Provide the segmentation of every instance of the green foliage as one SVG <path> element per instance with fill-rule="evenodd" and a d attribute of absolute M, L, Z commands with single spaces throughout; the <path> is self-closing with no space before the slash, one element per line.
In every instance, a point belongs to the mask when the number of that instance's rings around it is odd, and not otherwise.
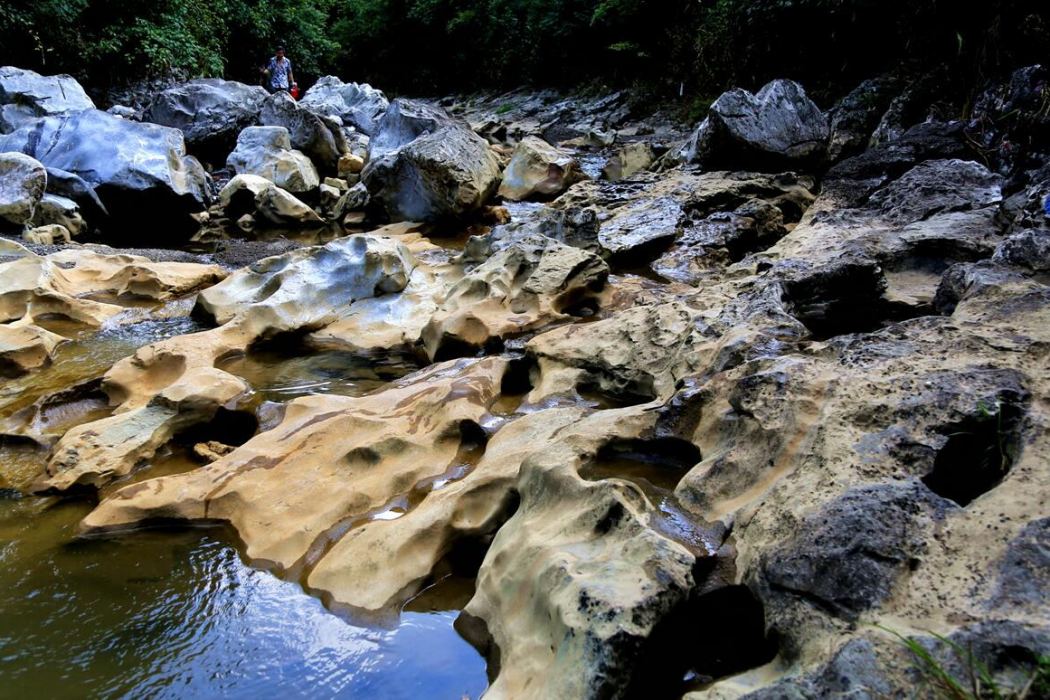
<path fill-rule="evenodd" d="M 895 636 L 912 655 L 923 683 L 916 694 L 923 697 L 923 691 L 930 690 L 935 697 L 951 700 L 1031 700 L 1048 697 L 1047 692 L 1050 688 L 1050 658 L 1041 656 L 1035 659 L 1034 666 L 1027 679 L 1020 687 L 1009 687 L 1000 682 L 972 651 L 945 637 L 937 634 L 931 634 L 960 664 L 963 671 L 962 677 L 953 674 L 930 649 L 915 638 L 906 637 L 891 629 L 879 626 L 883 630 Z"/>
<path fill-rule="evenodd" d="M 1044 0 L 986 0 L 961 10 L 957 0 L 0 0 L 0 63 L 70 73 L 97 85 L 161 74 L 220 75 L 252 82 L 277 41 L 285 43 L 302 79 L 334 72 L 349 80 L 366 80 L 394 92 L 428 93 L 533 84 L 558 86 L 594 82 L 639 87 L 638 97 L 684 94 L 688 104 L 734 85 L 755 88 L 774 77 L 798 78 L 819 98 L 835 97 L 865 78 L 895 70 L 941 71 L 949 83 L 976 85 L 989 75 L 1050 56 L 1050 30 Z"/>

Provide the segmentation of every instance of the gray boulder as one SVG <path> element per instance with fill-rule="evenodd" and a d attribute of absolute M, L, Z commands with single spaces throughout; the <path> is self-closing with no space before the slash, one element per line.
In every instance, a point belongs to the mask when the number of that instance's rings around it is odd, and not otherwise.
<path fill-rule="evenodd" d="M 79 206 L 72 200 L 52 194 L 45 193 L 36 208 L 31 223 L 35 227 L 40 227 L 54 225 L 59 225 L 65 228 L 71 236 L 76 236 L 85 228 L 85 221 L 81 215 Z"/>
<path fill-rule="evenodd" d="M 267 179 L 254 175 L 237 175 L 224 187 L 219 196 L 221 204 L 229 218 L 237 218 L 246 214 L 252 215 L 256 223 L 289 227 L 313 227 L 322 226 L 324 222 L 316 212 L 293 195 L 283 190 Z"/>
<path fill-rule="evenodd" d="M 495 192 L 500 182 L 500 164 L 486 141 L 472 131 L 466 123 L 449 117 L 443 110 L 417 102 L 399 99 L 392 104 L 380 123 L 379 130 L 370 142 L 369 162 L 362 174 L 362 180 L 368 189 L 373 206 L 392 221 L 432 221 L 456 218 L 480 209 Z"/>
<path fill-rule="evenodd" d="M 722 94 L 709 109 L 709 113 L 680 153 L 682 159 L 700 164 L 706 169 L 740 169 L 773 170 L 817 164 L 826 156 L 829 133 L 829 124 L 826 115 L 809 99 L 801 86 L 791 80 L 776 80 L 764 86 L 756 95 L 739 88 Z"/>
<path fill-rule="evenodd" d="M 68 75 L 44 76 L 32 71 L 6 66 L 0 68 L 0 133 L 8 133 L 31 121 L 41 117 L 62 115 L 95 108 L 94 104 L 77 81 Z"/>
<path fill-rule="evenodd" d="M 76 174 L 55 167 L 47 167 L 47 182 L 46 193 L 75 202 L 79 209 L 82 216 L 90 223 L 99 224 L 106 220 L 109 214 L 92 185 Z"/>
<path fill-rule="evenodd" d="M 297 102 L 288 93 L 278 92 L 265 99 L 259 117 L 260 124 L 264 126 L 280 126 L 288 130 L 292 147 L 301 151 L 311 158 L 315 165 L 324 172 L 331 173 L 336 172 L 340 157 L 350 151 L 340 123 L 334 119 L 317 115 Z"/>
<path fill-rule="evenodd" d="M 337 117 L 346 125 L 351 126 L 371 137 L 378 129 L 380 120 L 390 105 L 383 93 L 367 84 L 343 83 L 338 77 L 326 76 L 318 80 L 305 94 L 299 104 L 315 114 L 332 117 Z"/>
<path fill-rule="evenodd" d="M 97 110 L 87 110 L 78 113 L 41 119 L 0 138 L 0 151 L 19 151 L 37 159 L 45 166 L 75 175 L 91 188 L 109 213 L 104 229 L 116 238 L 141 244 L 144 233 L 165 240 L 182 240 L 197 230 L 197 224 L 190 215 L 205 209 L 210 200 L 209 179 L 197 159 L 187 156 L 181 131 L 162 126 L 128 121 Z"/>
<path fill-rule="evenodd" d="M 258 126 L 244 129 L 237 139 L 237 146 L 227 159 L 227 165 L 234 173 L 256 175 L 267 179 L 288 192 L 299 193 L 315 190 L 320 185 L 320 178 L 316 168 L 306 155 L 292 148 L 289 132 L 286 128 L 277 126 Z"/>
<path fill-rule="evenodd" d="M 19 228 L 31 222 L 36 208 L 44 194 L 47 180 L 46 170 L 40 162 L 19 152 L 0 152 L 0 222 Z"/>
<path fill-rule="evenodd" d="M 195 80 L 172 86 L 156 94 L 141 118 L 145 121 L 179 129 L 183 133 L 188 148 L 204 157 L 220 162 L 232 149 L 241 130 L 256 123 L 267 94 L 263 88 L 232 81 L 211 78 Z"/>

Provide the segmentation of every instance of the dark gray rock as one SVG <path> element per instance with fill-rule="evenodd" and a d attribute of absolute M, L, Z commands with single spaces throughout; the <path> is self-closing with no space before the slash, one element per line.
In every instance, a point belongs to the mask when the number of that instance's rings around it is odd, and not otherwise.
<path fill-rule="evenodd" d="M 339 78 L 332 76 L 321 77 L 305 94 L 300 101 L 301 106 L 314 113 L 320 115 L 339 118 L 344 125 L 351 126 L 370 137 L 378 131 L 380 121 L 389 106 L 389 102 L 383 93 L 367 84 L 343 83 Z"/>
<path fill-rule="evenodd" d="M 399 98 L 390 105 L 370 143 L 370 160 L 362 174 L 362 181 L 369 190 L 372 205 L 380 214 L 393 221 L 437 221 L 457 218 L 477 211 L 491 198 L 499 184 L 500 170 L 498 161 L 485 140 L 475 134 L 466 123 L 450 118 L 441 109 Z"/>
<path fill-rule="evenodd" d="M 828 149 L 828 158 L 831 163 L 864 151 L 868 144 L 881 116 L 888 107 L 896 81 L 888 77 L 864 81 L 839 102 L 830 112 L 830 137 Z"/>
<path fill-rule="evenodd" d="M 213 162 L 221 164 L 234 145 L 241 130 L 256 123 L 267 94 L 261 86 L 251 86 L 238 82 L 210 78 L 195 80 L 172 86 L 156 94 L 141 118 L 145 121 L 179 129 L 184 135 L 187 147 L 192 151 Z"/>
<path fill-rule="evenodd" d="M 1050 273 L 1050 230 L 1026 230 L 1013 235 L 1002 242 L 996 250 L 993 258 L 994 262 L 1026 268 L 1037 273 Z"/>
<path fill-rule="evenodd" d="M 0 133 L 8 133 L 31 121 L 41 117 L 62 115 L 95 108 L 94 104 L 77 81 L 69 75 L 44 76 L 29 70 L 6 66 L 0 68 Z"/>
<path fill-rule="evenodd" d="M 681 232 L 684 212 L 679 202 L 669 196 L 653 199 L 644 199 L 633 202 L 618 210 L 611 219 L 602 222 L 598 235 L 600 247 L 611 257 L 623 257 L 629 254 L 639 266 L 667 248 Z"/>
<path fill-rule="evenodd" d="M 98 225 L 108 217 L 108 212 L 95 191 L 94 187 L 78 175 L 58 168 L 48 167 L 46 192 L 74 201 L 89 224 Z"/>
<path fill-rule="evenodd" d="M 966 143 L 962 123 L 939 123 L 935 122 L 917 126 L 909 130 L 897 140 L 874 147 L 863 153 L 838 163 L 827 172 L 824 183 L 824 193 L 833 197 L 840 205 L 855 206 L 863 203 L 873 192 L 925 160 L 940 159 L 971 159 L 974 153 Z"/>
<path fill-rule="evenodd" d="M 1050 517 L 1029 522 L 1018 536 L 1008 546 L 1007 552 L 1000 563 L 998 581 L 990 602 L 992 608 L 1032 608 L 1037 610 L 1050 599 Z"/>
<path fill-rule="evenodd" d="M 801 86 L 790 80 L 776 80 L 764 86 L 756 95 L 739 88 L 724 93 L 710 108 L 708 115 L 681 152 L 686 161 L 698 163 L 708 170 L 724 168 L 782 169 L 818 164 L 825 158 L 829 133 L 828 117 L 809 99 Z"/>
<path fill-rule="evenodd" d="M 942 518 L 952 504 L 934 495 L 918 481 L 855 488 L 823 507 L 800 524 L 794 537 L 775 550 L 764 555 L 754 578 L 766 607 L 774 610 L 799 604 L 813 606 L 830 615 L 853 621 L 863 612 L 877 606 L 888 597 L 899 577 L 918 564 L 925 550 L 929 524 Z"/>
<path fill-rule="evenodd" d="M 181 131 L 157 125 L 127 121 L 97 110 L 87 110 L 64 116 L 43 118 L 0 138 L 0 151 L 20 151 L 35 158 L 48 167 L 66 171 L 79 177 L 93 189 L 110 214 L 105 226 L 107 232 L 122 242 L 139 241 L 146 235 L 153 242 L 185 239 L 197 229 L 197 223 L 188 215 L 204 210 L 210 201 L 209 179 L 198 161 L 187 155 Z"/>

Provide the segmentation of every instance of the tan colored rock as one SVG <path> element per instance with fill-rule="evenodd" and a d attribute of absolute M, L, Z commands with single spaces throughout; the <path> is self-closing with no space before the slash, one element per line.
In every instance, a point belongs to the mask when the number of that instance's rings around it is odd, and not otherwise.
<path fill-rule="evenodd" d="M 77 486 L 99 487 L 117 478 L 129 474 L 140 464 L 149 459 L 182 428 L 208 421 L 220 407 L 231 407 L 251 390 L 245 381 L 215 368 L 194 368 L 183 374 L 179 382 L 164 389 L 146 405 L 117 413 L 113 416 L 79 426 L 66 433 L 55 447 L 47 466 L 47 477 L 39 482 L 36 488 L 41 491 L 64 491 Z"/>
<path fill-rule="evenodd" d="M 430 358 L 440 357 L 445 353 L 459 354 L 463 348 L 481 348 L 491 341 L 523 333 L 558 320 L 569 320 L 568 309 L 600 291 L 608 274 L 608 266 L 593 253 L 565 245 L 548 238 L 540 237 L 511 246 L 488 259 L 451 287 L 423 331 L 423 341 Z"/>
<path fill-rule="evenodd" d="M 602 172 L 603 176 L 611 182 L 617 182 L 629 178 L 637 173 L 648 169 L 654 163 L 654 156 L 651 145 L 646 142 L 636 142 L 625 145 L 607 160 Z"/>
<path fill-rule="evenodd" d="M 364 169 L 365 161 L 361 156 L 350 153 L 341 156 L 338 162 L 337 172 L 340 178 L 344 178 L 349 175 L 358 174 Z"/>
<path fill-rule="evenodd" d="M 570 154 L 551 145 L 539 138 L 530 136 L 522 140 L 515 149 L 514 154 L 503 173 L 503 179 L 498 192 L 503 198 L 518 201 L 534 197 L 552 197 L 562 193 L 572 184 L 583 177 L 578 164 Z"/>
<path fill-rule="evenodd" d="M 157 517 L 191 521 L 206 519 L 230 521 L 245 543 L 248 557 L 285 571 L 296 568 L 311 572 L 332 545 L 355 524 L 364 525 L 377 514 L 397 506 L 402 498 L 412 500 L 414 489 L 426 493 L 429 484 L 460 464 L 458 456 L 465 442 L 472 441 L 479 430 L 463 426 L 479 424 L 498 395 L 506 362 L 496 357 L 479 361 L 462 360 L 431 368 L 387 390 L 362 398 L 311 396 L 291 402 L 279 427 L 263 433 L 212 465 L 182 475 L 165 477 L 122 489 L 109 498 L 82 523 L 85 530 L 91 532 L 133 527 L 142 520 Z"/>
<path fill-rule="evenodd" d="M 23 240 L 29 243 L 40 245 L 53 245 L 59 243 L 67 243 L 71 242 L 71 235 L 69 230 L 65 226 L 58 224 L 50 224 L 30 229 L 23 234 Z"/>
<path fill-rule="evenodd" d="M 44 366 L 49 363 L 56 347 L 67 339 L 31 324 L 0 324 L 0 376 L 7 377 L 19 376 Z"/>
<path fill-rule="evenodd" d="M 97 325 L 123 311 L 118 299 L 126 296 L 150 298 L 161 301 L 184 295 L 222 279 L 226 273 L 217 266 L 188 263 L 153 263 L 142 257 L 125 255 L 105 255 L 82 249 L 67 249 L 44 257 L 29 255 L 0 264 L 0 322 L 53 314 L 91 325 Z M 85 297 L 106 298 L 114 303 L 96 301 Z"/>

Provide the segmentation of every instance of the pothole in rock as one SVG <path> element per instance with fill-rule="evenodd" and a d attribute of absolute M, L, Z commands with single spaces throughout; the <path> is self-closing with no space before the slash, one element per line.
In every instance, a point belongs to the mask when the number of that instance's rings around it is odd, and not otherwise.
<path fill-rule="evenodd" d="M 1010 471 L 1020 447 L 1020 426 L 1025 412 L 1019 401 L 1001 400 L 991 405 L 980 404 L 976 415 L 970 417 L 945 429 L 946 442 L 936 455 L 933 468 L 921 481 L 935 493 L 964 507 L 999 484 Z"/>
<path fill-rule="evenodd" d="M 382 505 L 367 512 L 354 514 L 339 521 L 317 537 L 304 556 L 284 573 L 285 577 L 298 580 L 305 590 L 311 590 L 308 581 L 311 572 L 342 538 L 353 529 L 374 521 L 390 521 L 399 519 L 421 504 L 429 495 L 461 480 L 471 473 L 484 455 L 489 437 L 481 425 L 469 420 L 462 420 L 458 427 L 460 444 L 455 457 L 442 473 L 419 481 L 404 493 L 399 494 Z M 321 597 L 330 608 L 357 624 L 387 624 L 392 617 L 396 618 L 397 610 L 384 610 L 366 614 L 335 602 L 324 592 Z M 435 573 L 424 587 L 430 586 L 451 575 L 473 578 L 477 570 L 470 571 L 470 567 L 452 566 L 453 561 Z M 362 459 L 371 462 L 373 455 L 356 451 L 346 458 L 351 462 Z M 415 596 L 410 594 L 403 601 Z M 433 593 L 436 598 L 441 591 Z M 449 582 L 450 587 L 457 582 Z M 420 591 L 412 591 L 417 596 Z"/>
<path fill-rule="evenodd" d="M 821 341 L 842 335 L 873 332 L 887 325 L 931 313 L 931 309 L 923 304 L 913 305 L 902 299 L 886 297 L 887 281 L 879 267 L 874 265 L 845 265 L 825 274 L 818 273 L 784 284 L 784 301 L 788 309 L 809 331 L 813 340 Z"/>
<path fill-rule="evenodd" d="M 299 345 L 287 345 L 282 342 L 252 346 L 247 352 L 220 359 L 216 367 L 244 379 L 266 400 L 282 402 L 313 394 L 332 394 L 356 397 L 364 395 L 419 369 L 420 365 L 414 356 L 392 352 L 380 354 L 364 354 L 341 350 L 315 350 Z"/>
<path fill-rule="evenodd" d="M 615 440 L 602 447 L 594 457 L 579 469 L 579 476 L 589 481 L 620 480 L 632 483 L 644 493 L 656 509 L 650 516 L 650 526 L 662 534 L 682 544 L 698 555 L 707 556 L 717 549 L 717 528 L 709 527 L 682 509 L 673 491 L 684 475 L 702 460 L 700 451 L 693 443 L 677 438 L 655 438 L 653 439 Z"/>
<path fill-rule="evenodd" d="M 779 649 L 776 636 L 766 634 L 763 605 L 745 585 L 729 585 L 692 598 L 666 616 L 653 630 L 642 653 L 637 672 L 631 682 L 625 697 L 636 698 L 679 698 L 687 692 L 703 689 L 717 680 L 765 665 L 774 659 Z M 711 633 L 697 633 L 708 629 Z"/>
<path fill-rule="evenodd" d="M 512 416 L 532 413 L 553 408 L 574 407 L 602 410 L 630 407 L 651 401 L 651 396 L 625 392 L 616 393 L 608 390 L 597 380 L 587 379 L 563 392 L 550 394 L 537 401 L 530 402 L 527 397 L 534 387 L 535 376 L 538 371 L 536 359 L 530 356 L 515 359 L 510 362 L 502 383 L 500 395 L 489 408 L 493 418 L 484 427 L 492 429 Z"/>

